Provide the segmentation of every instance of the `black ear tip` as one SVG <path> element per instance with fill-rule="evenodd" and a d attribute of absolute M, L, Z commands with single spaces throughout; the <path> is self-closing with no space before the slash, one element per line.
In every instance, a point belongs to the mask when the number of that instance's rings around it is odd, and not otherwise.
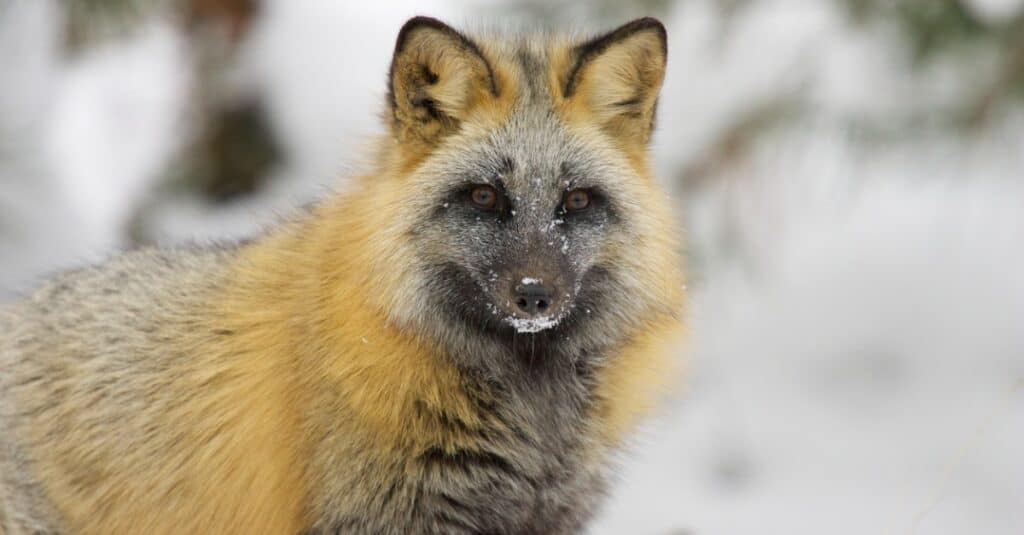
<path fill-rule="evenodd" d="M 664 25 L 659 19 L 652 17 L 642 17 L 626 24 L 623 28 L 628 28 L 627 33 L 632 33 L 642 31 L 654 31 L 659 34 L 660 40 L 664 42 L 667 41 L 667 31 Z"/>
<path fill-rule="evenodd" d="M 652 17 L 643 17 L 630 22 L 621 27 L 619 31 L 624 35 L 630 35 L 646 31 L 652 31 L 656 33 L 661 44 L 662 54 L 666 56 L 668 52 L 667 37 L 667 31 L 664 25 L 659 19 Z"/>
<path fill-rule="evenodd" d="M 656 28 L 660 31 L 665 31 L 664 24 L 657 18 L 648 16 L 636 19 L 626 25 L 636 25 L 637 27 L 652 28 Z"/>
<path fill-rule="evenodd" d="M 455 33 L 452 28 L 440 20 L 429 16 L 414 16 L 404 23 L 399 32 L 396 42 L 395 51 L 400 51 L 403 47 L 409 35 L 415 30 L 426 27 L 448 33 Z"/>
<path fill-rule="evenodd" d="M 404 23 L 401 31 L 403 32 L 419 26 L 429 26 L 437 28 L 447 28 L 446 24 L 438 19 L 433 17 L 425 16 L 419 15 L 421 16 L 414 16 Z"/>

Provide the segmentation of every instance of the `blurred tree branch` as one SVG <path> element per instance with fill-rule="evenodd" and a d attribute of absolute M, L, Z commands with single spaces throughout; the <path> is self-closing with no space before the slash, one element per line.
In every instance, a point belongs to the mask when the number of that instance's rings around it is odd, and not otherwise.
<path fill-rule="evenodd" d="M 914 64 L 920 68 L 934 61 L 968 51 L 994 56 L 999 66 L 992 79 L 978 81 L 982 88 L 971 101 L 965 102 L 960 110 L 953 110 L 951 125 L 975 129 L 990 119 L 993 111 L 1005 102 L 1014 101 L 1021 102 L 1024 98 L 1024 11 L 994 20 L 985 20 L 972 11 L 965 0 L 905 0 L 897 2 L 886 0 L 840 0 L 855 21 L 862 24 L 889 24 L 896 28 L 909 47 Z"/>

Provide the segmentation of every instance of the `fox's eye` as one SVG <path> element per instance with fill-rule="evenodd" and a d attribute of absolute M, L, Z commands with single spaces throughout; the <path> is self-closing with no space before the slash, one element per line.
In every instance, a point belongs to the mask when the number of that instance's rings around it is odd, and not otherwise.
<path fill-rule="evenodd" d="M 494 188 L 488 185 L 478 185 L 471 190 L 470 197 L 473 204 L 480 209 L 489 210 L 494 210 L 497 204 L 498 195 Z"/>
<path fill-rule="evenodd" d="M 564 208 L 566 212 L 574 212 L 583 210 L 589 207 L 591 199 L 590 200 L 590 195 L 586 190 L 580 189 L 576 189 L 566 193 L 564 201 Z"/>

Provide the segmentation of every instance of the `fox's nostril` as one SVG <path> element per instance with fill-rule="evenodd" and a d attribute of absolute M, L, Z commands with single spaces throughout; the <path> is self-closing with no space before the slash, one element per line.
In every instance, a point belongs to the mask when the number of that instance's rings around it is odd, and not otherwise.
<path fill-rule="evenodd" d="M 555 294 L 549 288 L 541 284 L 533 282 L 519 285 L 514 288 L 515 300 L 516 305 L 520 311 L 529 315 L 534 315 L 546 312 L 551 307 L 553 302 L 552 297 Z"/>

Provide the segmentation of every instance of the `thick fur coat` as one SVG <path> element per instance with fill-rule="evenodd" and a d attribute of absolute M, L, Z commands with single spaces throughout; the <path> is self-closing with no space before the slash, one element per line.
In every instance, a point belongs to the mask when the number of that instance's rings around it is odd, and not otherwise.
<path fill-rule="evenodd" d="M 665 29 L 654 19 L 641 19 L 590 40 L 465 35 L 434 19 L 414 18 L 401 29 L 390 74 L 386 117 L 389 133 L 378 145 L 373 169 L 344 191 L 257 239 L 238 246 L 135 251 L 96 266 L 60 275 L 0 317 L 0 533 L 268 533 L 568 533 L 580 531 L 599 503 L 613 454 L 671 380 L 684 307 L 679 240 L 667 197 L 651 175 L 647 151 L 667 55 Z"/>

